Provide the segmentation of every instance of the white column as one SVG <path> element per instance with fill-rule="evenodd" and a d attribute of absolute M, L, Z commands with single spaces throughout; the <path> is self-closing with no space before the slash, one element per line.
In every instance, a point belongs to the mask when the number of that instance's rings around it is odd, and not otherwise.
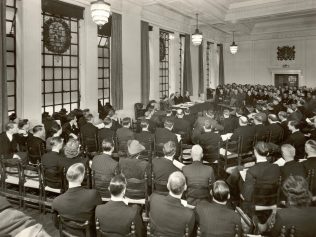
<path fill-rule="evenodd" d="M 123 1 L 122 28 L 122 53 L 123 75 L 123 111 L 121 111 L 121 116 L 127 116 L 134 117 L 134 105 L 136 102 L 140 102 L 141 98 L 141 23 L 140 25 L 141 17 L 141 7 L 128 1 Z"/>
<path fill-rule="evenodd" d="M 90 6 L 87 6 L 84 12 L 84 20 L 80 20 L 80 28 L 79 32 L 80 36 L 80 43 L 79 48 L 80 56 L 79 75 L 80 85 L 81 101 L 80 107 L 84 109 L 85 108 L 89 108 L 92 113 L 96 113 L 98 109 L 98 65 L 97 26 L 93 21 L 91 15 L 90 10 Z"/>
<path fill-rule="evenodd" d="M 29 119 L 33 125 L 41 122 L 42 91 L 41 82 L 42 59 L 41 50 L 41 31 L 42 33 L 41 25 L 42 19 L 41 10 L 41 1 L 35 0 L 29 0 L 25 1 L 21 1 L 21 8 L 18 10 L 21 11 L 21 17 L 17 18 L 18 22 L 17 25 L 21 26 L 21 43 L 18 44 L 21 60 L 18 60 L 19 66 L 18 70 L 19 74 L 18 79 L 21 86 L 19 88 L 22 95 L 18 95 L 18 105 L 21 109 L 19 115 L 23 118 Z"/>

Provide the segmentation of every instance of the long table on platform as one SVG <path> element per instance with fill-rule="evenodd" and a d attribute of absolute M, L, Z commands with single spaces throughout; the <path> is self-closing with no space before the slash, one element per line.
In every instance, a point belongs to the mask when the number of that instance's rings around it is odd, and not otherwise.
<path fill-rule="evenodd" d="M 180 108 L 185 109 L 189 108 L 190 112 L 190 113 L 195 114 L 199 112 L 202 112 L 207 110 L 214 109 L 214 102 L 212 101 L 206 101 L 204 102 L 195 102 L 180 104 L 172 106 L 172 109 L 175 110 L 179 109 Z"/>

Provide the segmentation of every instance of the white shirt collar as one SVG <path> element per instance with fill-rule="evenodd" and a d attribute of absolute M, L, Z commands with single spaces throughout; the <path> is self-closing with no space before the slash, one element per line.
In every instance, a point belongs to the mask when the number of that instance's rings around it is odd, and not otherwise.
<path fill-rule="evenodd" d="M 164 156 L 164 158 L 169 160 L 172 161 L 173 161 L 173 156 Z"/>

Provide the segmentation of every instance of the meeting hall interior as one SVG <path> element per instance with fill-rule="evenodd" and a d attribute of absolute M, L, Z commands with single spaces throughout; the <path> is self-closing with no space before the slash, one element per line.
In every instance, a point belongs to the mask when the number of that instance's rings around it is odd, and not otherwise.
<path fill-rule="evenodd" d="M 316 237 L 316 0 L 0 0 L 0 96 L 0 236 L 35 237 L 184 237 Z"/>

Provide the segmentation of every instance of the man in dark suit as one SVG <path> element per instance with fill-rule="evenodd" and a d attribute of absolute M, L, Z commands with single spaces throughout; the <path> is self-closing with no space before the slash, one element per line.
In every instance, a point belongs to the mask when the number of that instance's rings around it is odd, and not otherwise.
<path fill-rule="evenodd" d="M 117 129 L 122 127 L 118 121 L 117 120 L 117 116 L 116 118 L 115 112 L 112 108 L 111 110 L 109 110 L 107 117 L 108 118 L 109 118 L 112 120 L 112 124 L 111 128 L 115 133 L 117 130 Z"/>
<path fill-rule="evenodd" d="M 305 151 L 304 147 L 305 145 L 306 139 L 304 135 L 299 129 L 300 124 L 299 122 L 295 120 L 292 120 L 288 122 L 288 127 L 291 133 L 288 137 L 284 143 L 293 145 L 296 151 L 295 160 L 303 159 L 305 155 Z"/>
<path fill-rule="evenodd" d="M 281 167 L 281 173 L 282 179 L 283 181 L 287 179 L 288 176 L 292 175 L 296 175 L 300 176 L 305 177 L 305 170 L 303 164 L 297 161 L 295 161 L 295 149 L 292 145 L 288 144 L 283 144 L 281 147 L 282 156 L 285 161 L 285 163 L 283 167 Z"/>
<path fill-rule="evenodd" d="M 154 134 L 152 134 L 149 130 L 149 125 L 148 121 L 144 119 L 145 120 L 142 120 L 140 124 L 141 130 L 141 132 L 135 134 L 135 139 L 139 141 L 146 149 L 148 151 L 152 149 L 153 148 L 154 138 Z"/>
<path fill-rule="evenodd" d="M 214 171 L 212 167 L 204 165 L 202 164 L 203 150 L 200 145 L 193 145 L 191 152 L 191 156 L 193 161 L 192 164 L 183 167 L 183 173 L 186 178 L 188 188 L 187 191 L 187 200 L 189 204 L 196 205 L 197 202 L 204 199 L 209 200 L 210 197 L 209 192 L 209 185 L 215 181 Z"/>
<path fill-rule="evenodd" d="M 196 119 L 196 117 L 193 113 L 192 115 L 189 108 L 186 108 L 184 111 L 184 117 L 182 117 L 190 123 L 190 129 L 192 129 Z"/>
<path fill-rule="evenodd" d="M 256 137 L 257 142 L 258 141 L 268 141 L 269 134 L 269 130 L 267 128 L 265 124 L 263 124 L 265 114 L 263 113 L 258 113 L 254 115 L 253 119 L 255 126 L 254 125 Z"/>
<path fill-rule="evenodd" d="M 255 130 L 254 126 L 252 126 L 248 125 L 248 120 L 246 117 L 242 116 L 239 119 L 239 127 L 235 129 L 230 139 L 232 141 L 233 141 L 237 142 L 239 138 L 242 138 L 241 148 L 241 152 L 243 152 L 243 153 L 251 151 L 253 148 L 253 143 L 255 134 Z M 232 148 L 227 148 L 232 152 L 237 152 L 237 146 L 233 146 Z"/>
<path fill-rule="evenodd" d="M 219 134 L 214 132 L 213 129 L 212 125 L 209 120 L 206 120 L 205 123 L 204 128 L 204 132 L 202 133 L 201 134 L 199 130 L 194 130 L 193 136 L 192 137 L 192 141 L 194 144 L 198 144 L 203 148 L 204 154 L 204 159 L 208 161 L 209 162 L 213 162 L 218 159 L 218 155 L 220 146 L 221 141 L 222 143 L 222 139 Z"/>
<path fill-rule="evenodd" d="M 122 123 L 123 127 L 118 129 L 116 133 L 119 145 L 119 149 L 127 150 L 126 144 L 128 140 L 133 140 L 134 138 L 134 134 L 132 130 L 131 129 L 131 122 L 130 118 L 126 117 L 127 118 L 123 118 Z"/>
<path fill-rule="evenodd" d="M 69 113 L 67 117 L 68 122 L 64 123 L 62 127 L 62 136 L 64 139 L 66 143 L 69 139 L 71 137 L 75 139 L 78 139 L 79 133 L 79 129 L 76 121 L 76 117 L 74 113 Z"/>
<path fill-rule="evenodd" d="M 316 173 L 316 141 L 314 140 L 308 140 L 305 145 L 305 149 L 307 156 L 307 160 L 303 162 L 303 167 L 304 165 L 306 176 L 310 170 L 314 170 L 314 173 Z M 312 191 L 312 193 L 315 197 L 316 193 L 316 174 L 314 177 Z"/>
<path fill-rule="evenodd" d="M 183 103 L 183 97 L 178 93 L 180 92 L 176 92 L 175 94 L 174 101 L 175 105 Z"/>
<path fill-rule="evenodd" d="M 282 143 L 283 139 L 283 133 L 284 133 L 283 129 L 279 123 L 278 123 L 279 121 L 276 115 L 274 114 L 269 114 L 268 117 L 268 123 L 269 123 L 266 127 L 269 132 L 270 136 L 270 142 L 275 144 L 279 144 Z"/>
<path fill-rule="evenodd" d="M 169 141 L 173 141 L 175 145 L 177 150 L 176 154 L 179 154 L 178 140 L 177 137 L 173 131 L 174 122 L 172 120 L 166 119 L 164 123 L 164 128 L 157 128 L 155 134 L 155 138 L 156 150 L 161 153 L 163 145 L 167 142 Z"/>
<path fill-rule="evenodd" d="M 176 117 L 174 121 L 174 125 L 173 129 L 176 134 L 180 134 L 182 139 L 182 142 L 185 144 L 189 144 L 190 142 L 190 132 L 191 134 L 190 122 L 184 119 L 184 114 L 182 109 L 178 109 L 177 112 Z"/>
<path fill-rule="evenodd" d="M 234 116 L 231 116 L 229 110 L 226 110 L 226 108 L 223 112 L 223 118 L 220 122 L 220 123 L 224 128 L 222 132 L 222 134 L 233 133 L 233 132 L 238 126 L 238 118 Z"/>
<path fill-rule="evenodd" d="M 156 127 L 157 127 L 157 123 L 154 121 L 154 117 L 153 119 L 152 116 L 154 112 L 154 110 L 150 111 L 146 111 L 145 114 L 145 119 L 148 123 L 149 124 L 149 128 L 148 128 L 151 133 L 155 133 Z"/>
<path fill-rule="evenodd" d="M 194 227 L 195 220 L 195 216 L 193 210 L 183 206 L 181 202 L 181 197 L 186 188 L 186 183 L 184 175 L 180 172 L 173 172 L 169 177 L 167 186 L 169 191 L 169 195 L 165 196 L 156 194 L 152 194 L 150 200 L 150 215 L 151 233 L 157 236 L 184 236 L 185 231 L 187 225 L 189 229 L 189 236 L 192 232 Z"/>
<path fill-rule="evenodd" d="M 92 223 L 91 228 L 91 236 L 95 236 L 93 232 L 95 228 L 93 224 L 94 222 L 94 214 L 96 206 L 102 203 L 101 197 L 97 191 L 93 189 L 86 189 L 81 186 L 85 173 L 85 169 L 84 165 L 80 163 L 76 163 L 69 167 L 66 175 L 69 185 L 69 189 L 63 194 L 57 197 L 53 200 L 52 207 L 55 213 L 65 218 L 69 218 L 76 221 L 80 222 L 84 222 L 88 220 Z M 73 230 L 68 231 L 75 235 L 83 236 L 84 233 Z"/>
<path fill-rule="evenodd" d="M 269 163 L 267 160 L 267 156 L 269 155 L 270 149 L 267 143 L 263 142 L 259 142 L 255 145 L 254 152 L 256 159 L 256 164 L 248 169 L 246 175 L 242 188 L 241 196 L 244 201 L 244 206 L 247 213 L 251 213 L 251 205 L 253 198 L 254 190 L 256 183 L 264 182 L 271 184 L 277 184 L 280 176 L 280 169 L 278 165 Z"/>
<path fill-rule="evenodd" d="M 163 145 L 163 149 L 164 157 L 157 157 L 152 160 L 152 169 L 154 176 L 155 180 L 160 181 L 167 181 L 170 174 L 176 171 L 180 170 L 173 164 L 173 160 L 176 153 L 176 150 L 175 143 L 171 141 L 168 142 Z"/>
<path fill-rule="evenodd" d="M 45 133 L 45 129 L 42 125 L 38 125 L 33 128 L 33 136 L 29 136 L 27 140 L 27 146 L 29 155 L 33 155 L 31 156 L 33 157 L 29 156 L 29 161 L 34 164 L 35 164 L 38 162 L 40 162 L 40 158 L 46 151 Z"/>
<path fill-rule="evenodd" d="M 114 142 L 114 137 L 115 133 L 111 128 L 112 124 L 112 120 L 111 119 L 106 117 L 104 120 L 104 127 L 98 130 L 98 135 L 99 149 L 100 147 L 101 149 L 103 140 L 105 140 Z"/>
<path fill-rule="evenodd" d="M 0 138 L 0 154 L 1 158 L 8 159 L 17 158 L 16 154 L 18 150 L 17 147 L 17 142 L 14 135 L 15 134 L 18 132 L 18 126 L 17 124 L 13 122 L 8 122 L 10 123 L 6 124 L 5 130 L 7 130 L 5 132 L 1 133 Z"/>
<path fill-rule="evenodd" d="M 304 119 L 304 115 L 302 114 L 300 110 L 299 111 L 296 104 L 291 104 L 288 108 L 288 114 L 289 112 L 288 120 L 293 120 L 299 122 L 303 120 Z"/>
<path fill-rule="evenodd" d="M 129 141 L 128 142 L 128 157 L 121 157 L 119 161 L 119 167 L 121 172 L 127 179 L 128 180 L 134 178 L 134 179 L 143 180 L 145 177 L 145 173 L 146 175 L 148 180 L 149 179 L 151 174 L 150 169 L 149 162 L 140 158 L 140 153 L 145 150 L 145 147 L 138 142 L 140 141 L 135 140 L 131 140 Z M 134 184 L 132 184 L 128 182 L 128 188 L 138 190 L 144 190 L 144 185 Z M 127 197 L 137 199 L 146 198 L 142 195 L 140 196 L 133 193 L 126 193 Z"/>
<path fill-rule="evenodd" d="M 98 144 L 96 143 L 97 141 L 97 137 L 98 129 L 93 123 L 93 116 L 92 114 L 88 114 L 86 117 L 86 121 L 87 121 L 80 129 L 82 142 L 85 147 L 86 149 L 87 147 L 87 151 L 92 152 L 96 152 Z"/>
<path fill-rule="evenodd" d="M 136 205 L 132 206 L 128 206 L 128 204 L 124 197 L 125 197 L 127 183 L 125 177 L 121 174 L 112 178 L 110 184 L 109 188 L 111 195 L 111 200 L 105 204 L 97 206 L 95 214 L 96 219 L 99 220 L 100 225 L 100 229 L 104 232 L 109 233 L 114 236 L 127 236 L 130 232 L 131 226 L 134 222 L 137 237 L 141 237 L 145 234 L 140 212 L 140 208 Z"/>
<path fill-rule="evenodd" d="M 231 236 L 240 235 L 242 230 L 241 225 L 241 219 L 238 214 L 233 211 L 232 209 L 228 208 L 226 204 L 230 197 L 230 193 L 228 185 L 223 181 L 219 180 L 214 183 L 211 192 L 214 201 L 210 203 L 204 200 L 199 203 L 196 207 L 197 218 L 197 222 L 199 225 L 203 236 Z M 238 228 L 238 234 L 235 230 L 237 224 Z"/>
<path fill-rule="evenodd" d="M 283 129 L 284 134 L 283 135 L 283 140 L 286 140 L 287 138 L 290 134 L 290 132 L 288 126 L 288 122 L 287 118 L 288 116 L 286 112 L 282 111 L 278 113 L 278 117 L 280 121 L 280 125 Z"/>
<path fill-rule="evenodd" d="M 106 179 L 106 181 L 110 180 L 115 174 L 119 172 L 118 166 L 118 162 L 112 158 L 112 154 L 114 150 L 114 148 L 113 141 L 103 140 L 102 145 L 102 150 L 103 150 L 102 154 L 97 155 L 93 158 L 91 168 L 95 173 L 94 176 L 95 176 L 96 186 L 97 186 L 102 183 L 103 179 Z"/>
<path fill-rule="evenodd" d="M 208 120 L 212 126 L 213 129 L 218 131 L 222 131 L 224 128 L 223 126 L 218 123 L 215 119 L 215 114 L 213 110 L 207 110 L 209 111 L 205 112 L 204 116 L 199 116 L 195 122 L 194 127 L 195 130 L 203 131 L 203 128 L 205 124 L 205 121 Z"/>
<path fill-rule="evenodd" d="M 49 187 L 58 189 L 62 188 L 61 185 L 61 181 L 63 176 L 62 171 L 60 168 L 59 164 L 63 158 L 60 154 L 60 152 L 63 147 L 63 139 L 60 137 L 52 137 L 51 141 L 50 141 L 52 149 L 50 152 L 44 154 L 41 159 L 42 163 L 42 165 L 45 171 L 44 175 L 49 179 L 57 181 L 52 183 L 50 182 L 46 182 L 46 183 Z"/>

